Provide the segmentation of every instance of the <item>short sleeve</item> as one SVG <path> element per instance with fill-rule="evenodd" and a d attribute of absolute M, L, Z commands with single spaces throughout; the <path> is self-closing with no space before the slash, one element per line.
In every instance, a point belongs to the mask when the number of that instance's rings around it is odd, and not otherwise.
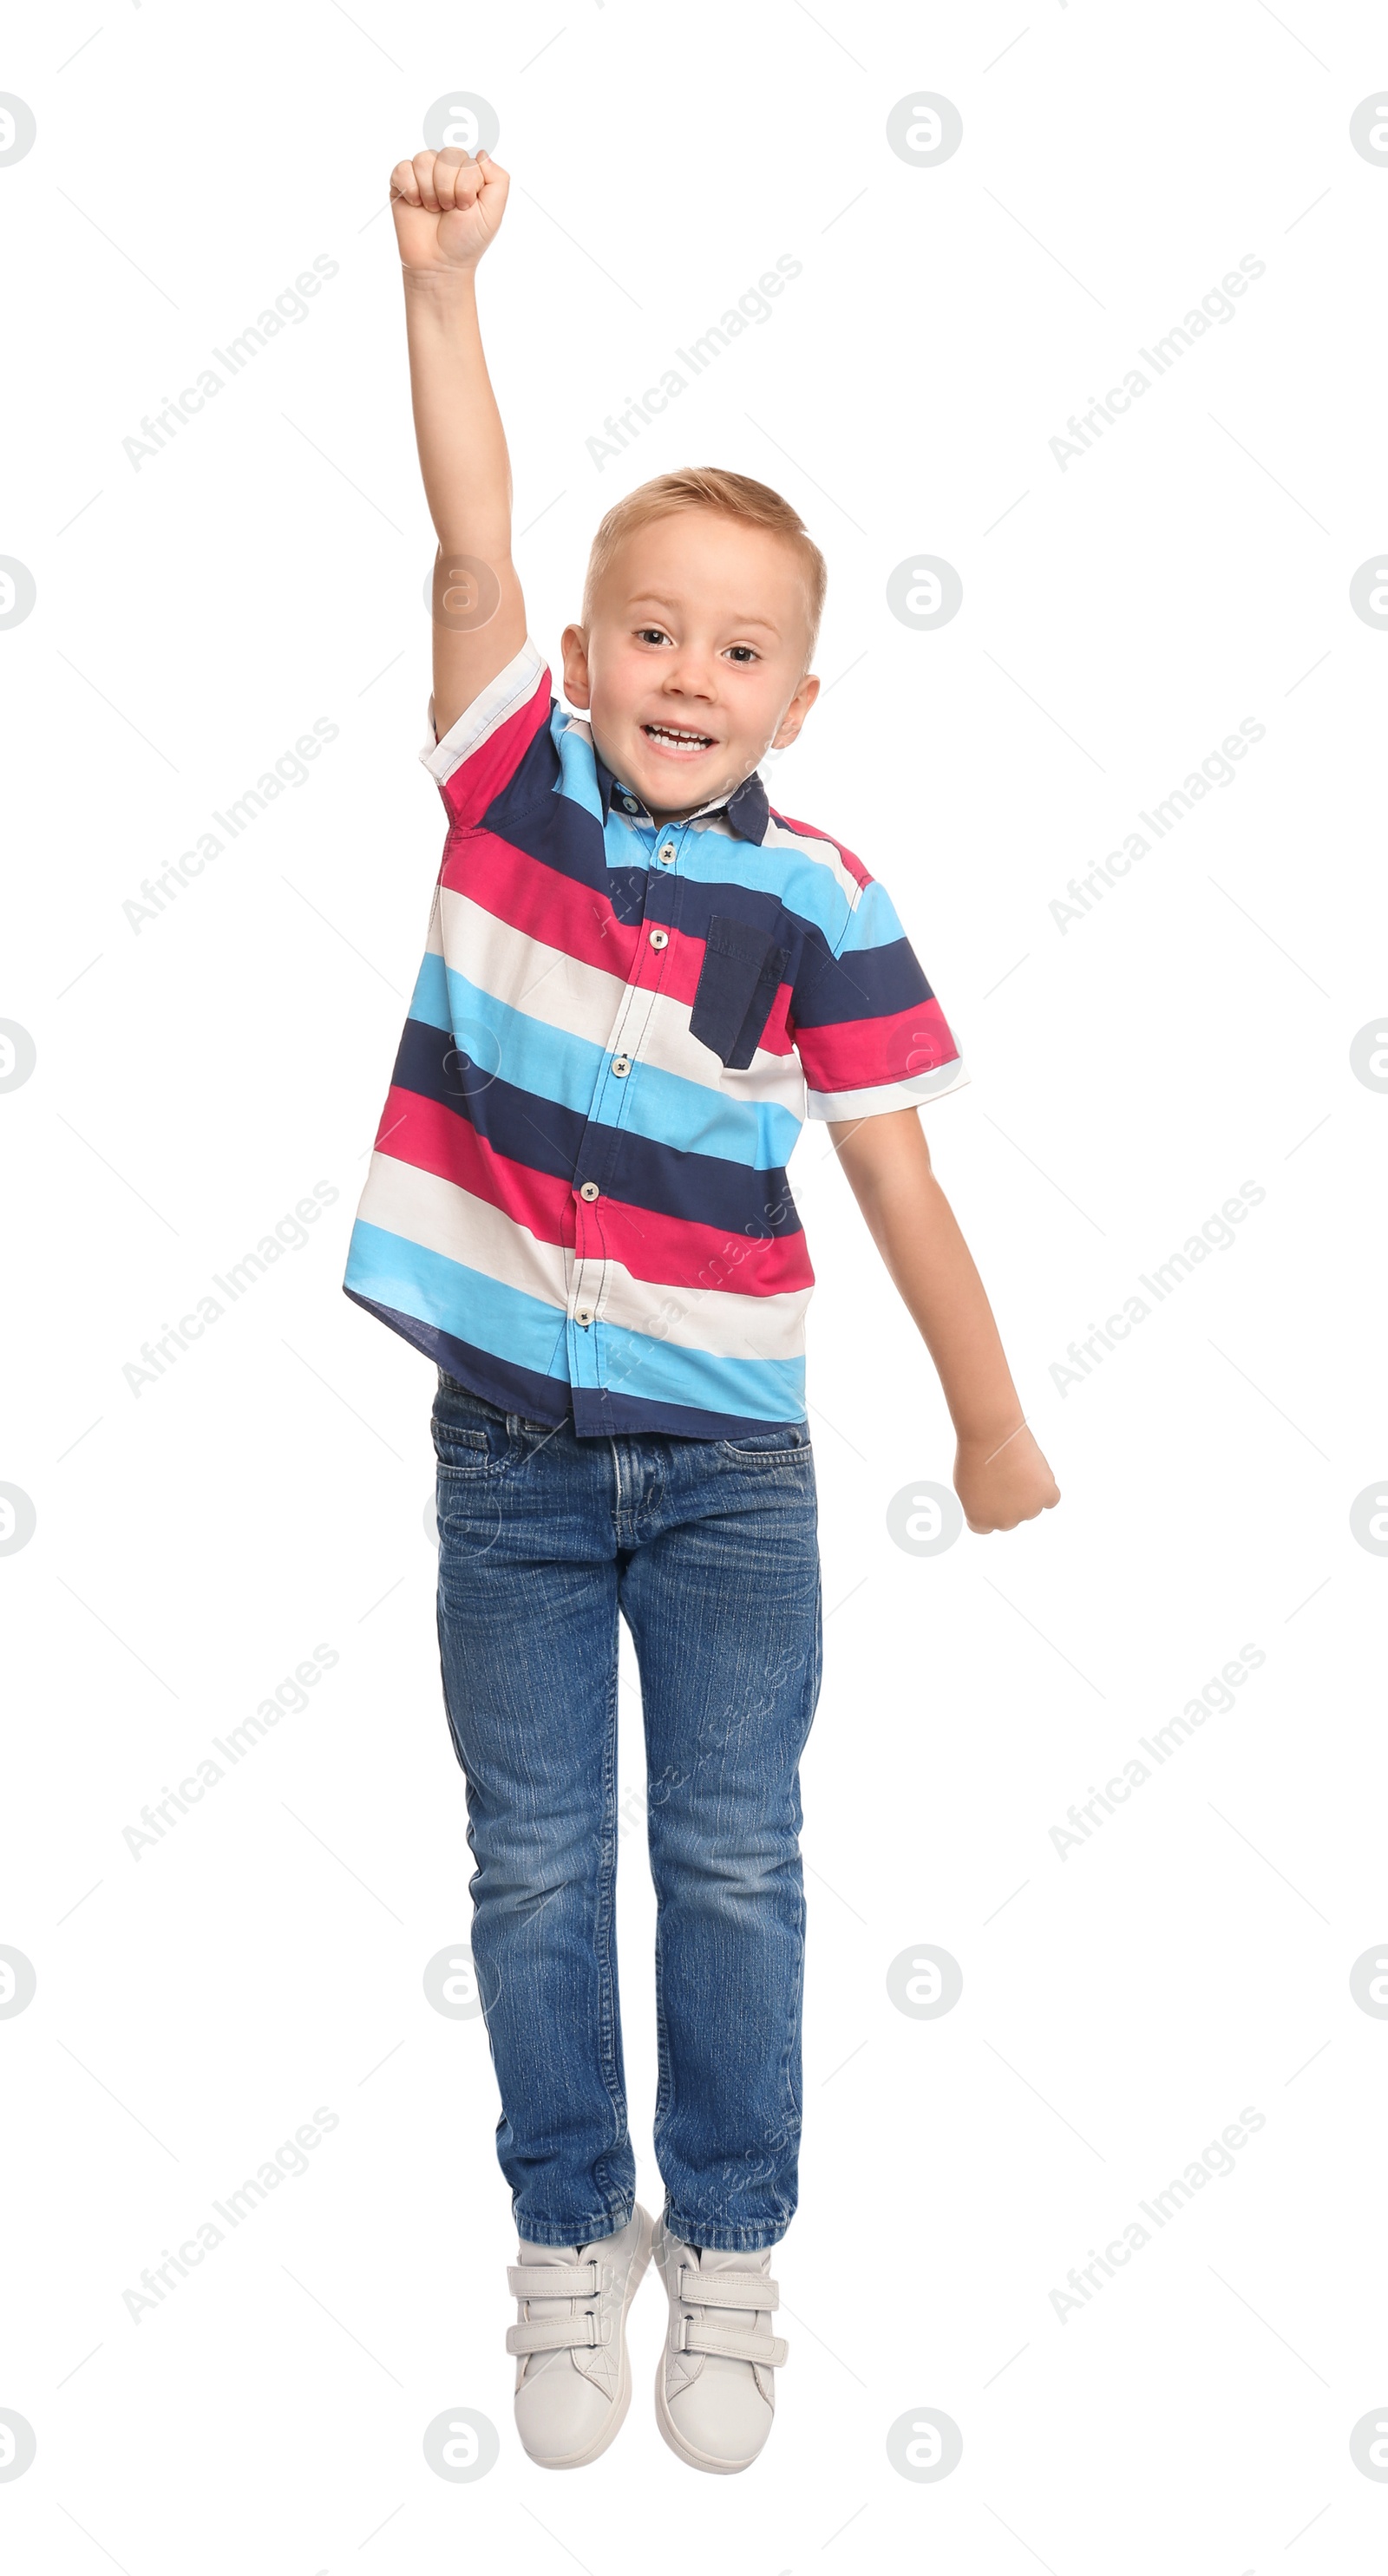
<path fill-rule="evenodd" d="M 516 655 L 461 713 L 440 742 L 436 736 L 431 695 L 428 713 L 429 737 L 418 756 L 438 785 L 452 824 L 479 824 L 492 802 L 512 780 L 540 730 L 549 723 L 553 702 L 550 668 L 529 636 Z"/>
<path fill-rule="evenodd" d="M 847 1121 L 923 1103 L 966 1086 L 969 1080 L 956 1040 L 884 887 L 854 861 L 855 892 L 846 927 L 834 948 L 816 931 L 806 941 L 792 994 L 791 1025 L 806 1084 L 808 1117 L 829 1121 Z"/>

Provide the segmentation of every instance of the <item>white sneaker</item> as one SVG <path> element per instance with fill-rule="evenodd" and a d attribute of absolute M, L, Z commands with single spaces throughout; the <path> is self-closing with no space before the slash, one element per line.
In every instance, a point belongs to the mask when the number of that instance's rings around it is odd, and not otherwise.
<path fill-rule="evenodd" d="M 514 2405 L 520 2439 L 531 2460 L 550 2468 L 573 2468 L 594 2460 L 616 2436 L 630 2404 L 631 2382 L 625 2328 L 627 2311 L 651 2258 L 652 2220 L 638 2204 L 624 2230 L 582 2246 L 550 2247 L 520 2239 L 518 2264 L 508 2267 L 508 2286 L 520 2304 L 519 2321 L 506 2332 L 506 2350 L 518 2358 Z"/>
<path fill-rule="evenodd" d="M 769 2273 L 770 2251 L 743 2253 L 707 2248 L 701 2253 L 667 2233 L 663 2218 L 656 2222 L 652 2249 L 671 2303 L 669 2332 L 656 2377 L 656 2417 L 665 2442 L 688 2464 L 713 2473 L 734 2473 L 756 2459 L 772 2430 L 775 2403 L 773 2370 L 787 2359 L 788 2343 L 770 2332 L 770 2313 L 779 2305 L 779 2287 Z"/>

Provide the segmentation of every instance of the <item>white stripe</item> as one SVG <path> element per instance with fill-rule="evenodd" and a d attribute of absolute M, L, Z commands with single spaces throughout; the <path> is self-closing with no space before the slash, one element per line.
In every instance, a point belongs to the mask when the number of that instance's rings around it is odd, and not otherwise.
<path fill-rule="evenodd" d="M 430 736 L 418 757 L 441 786 L 534 692 L 547 663 L 528 634 L 521 648 L 500 673 L 462 711 L 441 741 L 435 739 L 434 701 L 431 694 L 426 718 Z"/>
<path fill-rule="evenodd" d="M 636 1059 L 733 1100 L 777 1103 L 799 1122 L 803 1117 L 804 1084 L 798 1058 L 757 1048 L 749 1068 L 732 1071 L 690 1031 L 690 1004 L 638 987 L 508 924 L 453 888 L 440 887 L 439 919 L 431 920 L 427 947 L 493 998 L 548 1026 L 615 1053 L 619 1047 Z"/>
<path fill-rule="evenodd" d="M 587 1304 L 603 1322 L 720 1357 L 778 1361 L 801 1357 L 804 1349 L 804 1318 L 811 1288 L 754 1298 L 709 1282 L 676 1287 L 641 1280 L 615 1259 L 589 1258 L 577 1264 L 572 1249 L 539 1241 L 525 1226 L 450 1181 L 375 1151 L 358 1211 L 361 1219 L 565 1312 Z M 739 1241 L 730 1238 L 726 1275 L 736 1278 Z"/>
<path fill-rule="evenodd" d="M 807 1091 L 807 1117 L 838 1122 L 857 1120 L 900 1108 L 915 1107 L 967 1086 L 971 1076 L 958 1060 L 907 1080 L 833 1094 Z"/>

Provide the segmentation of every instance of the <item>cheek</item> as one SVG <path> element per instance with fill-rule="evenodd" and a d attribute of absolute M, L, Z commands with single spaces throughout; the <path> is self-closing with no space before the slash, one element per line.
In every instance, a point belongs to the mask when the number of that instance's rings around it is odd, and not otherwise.
<path fill-rule="evenodd" d="M 609 723 L 623 713 L 628 700 L 623 688 L 621 674 L 617 664 L 605 657 L 596 667 L 589 670 L 589 694 L 587 714 L 600 723 Z"/>
<path fill-rule="evenodd" d="M 629 713 L 648 696 L 652 675 L 649 659 L 638 652 L 618 647 L 605 655 L 600 666 L 595 702 L 618 714 Z"/>
<path fill-rule="evenodd" d="M 739 684 L 729 692 L 731 713 L 739 735 L 745 739 L 768 743 L 778 728 L 780 713 L 787 691 L 779 676 L 758 671 L 742 677 Z"/>

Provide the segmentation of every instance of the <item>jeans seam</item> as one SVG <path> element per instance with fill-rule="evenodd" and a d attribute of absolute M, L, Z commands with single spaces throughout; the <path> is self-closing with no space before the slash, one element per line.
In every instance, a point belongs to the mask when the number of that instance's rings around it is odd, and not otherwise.
<path fill-rule="evenodd" d="M 627 2110 L 618 2065 L 619 2001 L 612 1943 L 617 1855 L 616 1814 L 616 1744 L 618 1697 L 618 1679 L 615 1643 L 604 1726 L 602 1793 L 602 1819 L 598 1875 L 598 1951 L 603 2080 L 613 2115 L 613 2135 L 609 2152 L 620 2150 L 626 2134 Z M 605 2189 L 608 2179 L 606 2154 L 595 2159 L 594 2178 Z"/>

